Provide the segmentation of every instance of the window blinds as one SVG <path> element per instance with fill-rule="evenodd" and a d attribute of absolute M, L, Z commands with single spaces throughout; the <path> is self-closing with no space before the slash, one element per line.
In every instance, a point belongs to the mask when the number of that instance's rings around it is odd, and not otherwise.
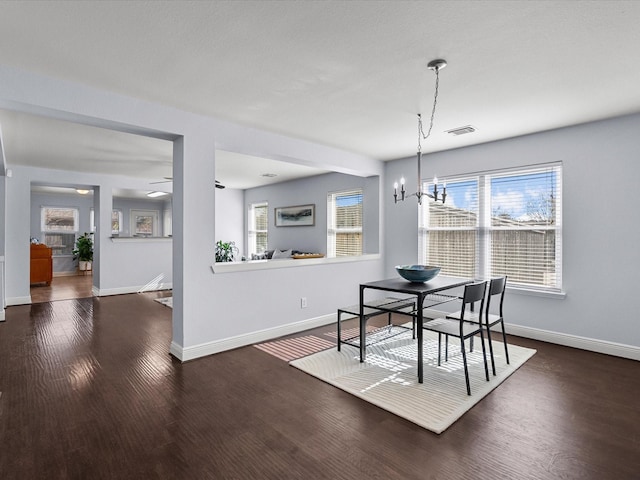
<path fill-rule="evenodd" d="M 327 210 L 327 255 L 330 257 L 343 256 L 356 256 L 362 254 L 362 234 L 363 194 L 362 189 L 353 190 L 331 193 L 328 195 Z"/>

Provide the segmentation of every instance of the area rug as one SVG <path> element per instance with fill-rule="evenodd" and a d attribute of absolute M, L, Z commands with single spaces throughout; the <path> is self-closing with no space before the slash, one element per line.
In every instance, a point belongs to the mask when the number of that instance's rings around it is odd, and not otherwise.
<path fill-rule="evenodd" d="M 171 295 L 170 297 L 156 298 L 155 301 L 164 305 L 170 308 L 174 307 L 173 306 L 173 298 Z"/>
<path fill-rule="evenodd" d="M 503 343 L 493 342 L 497 376 L 491 375 L 491 365 L 487 347 L 490 381 L 486 382 L 480 345 L 478 340 L 474 352 L 467 352 L 467 357 L 472 396 L 467 396 L 462 358 L 459 346 L 449 343 L 449 360 L 438 367 L 437 362 L 437 334 L 424 331 L 424 382 L 419 385 L 417 377 L 417 342 L 412 339 L 410 330 L 367 347 L 366 363 L 359 363 L 359 349 L 345 344 L 339 353 L 335 347 L 292 361 L 290 365 L 343 390 L 438 434 L 443 432 L 472 407 L 504 381 L 535 354 L 535 350 L 509 344 L 510 365 L 506 365 Z"/>

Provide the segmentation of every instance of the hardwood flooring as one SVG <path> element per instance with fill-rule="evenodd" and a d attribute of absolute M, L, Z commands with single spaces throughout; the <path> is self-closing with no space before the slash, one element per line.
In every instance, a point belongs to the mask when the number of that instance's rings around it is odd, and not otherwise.
<path fill-rule="evenodd" d="M 54 277 L 50 285 L 43 284 L 35 284 L 30 286 L 30 292 L 32 303 L 38 303 L 50 301 L 75 299 L 92 297 L 93 276 L 89 275 L 74 275 L 72 276 L 66 276 Z"/>
<path fill-rule="evenodd" d="M 182 364 L 168 354 L 171 337 L 171 309 L 152 300 L 167 293 L 149 293 L 49 302 L 7 308 L 5 322 L 0 324 L 0 475 L 1 479 L 514 479 L 640 479 L 640 362 L 633 361 L 512 337 L 510 342 L 537 349 L 539 353 L 440 436 L 434 434 L 288 366 L 285 362 L 254 347 L 245 347 Z M 331 325 L 314 332 L 330 332 Z"/>

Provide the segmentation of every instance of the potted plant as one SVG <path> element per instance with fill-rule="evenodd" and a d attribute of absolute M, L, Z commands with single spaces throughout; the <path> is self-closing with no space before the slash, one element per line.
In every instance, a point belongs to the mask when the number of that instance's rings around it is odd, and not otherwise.
<path fill-rule="evenodd" d="M 85 271 L 92 270 L 93 250 L 93 242 L 91 234 L 85 232 L 84 234 L 78 237 L 75 243 L 75 248 L 72 252 L 74 259 L 78 259 L 78 267 L 80 271 Z"/>
<path fill-rule="evenodd" d="M 215 260 L 217 262 L 230 262 L 234 261 L 234 256 L 238 253 L 238 249 L 235 245 L 235 242 L 224 242 L 220 240 L 216 243 Z"/>

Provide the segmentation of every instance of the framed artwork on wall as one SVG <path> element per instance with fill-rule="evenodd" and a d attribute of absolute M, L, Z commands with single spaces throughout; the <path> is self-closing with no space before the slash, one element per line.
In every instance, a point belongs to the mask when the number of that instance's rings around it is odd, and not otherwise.
<path fill-rule="evenodd" d="M 315 203 L 306 205 L 282 207 L 278 207 L 274 209 L 275 227 L 293 226 L 311 226 L 315 225 Z"/>

